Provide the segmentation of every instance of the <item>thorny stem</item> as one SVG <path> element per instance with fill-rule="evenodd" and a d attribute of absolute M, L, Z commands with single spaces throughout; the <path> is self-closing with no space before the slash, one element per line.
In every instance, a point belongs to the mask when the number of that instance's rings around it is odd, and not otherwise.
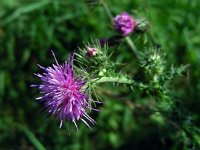
<path fill-rule="evenodd" d="M 131 84 L 135 83 L 131 80 L 125 78 L 121 78 L 109 77 L 103 77 L 101 78 L 96 80 L 95 82 L 98 83 L 111 82 L 122 83 L 127 84 Z"/>
<path fill-rule="evenodd" d="M 112 77 L 100 77 L 102 78 L 98 78 L 90 80 L 90 82 L 88 82 L 88 84 L 93 83 L 97 83 L 95 84 L 110 82 L 114 83 L 127 84 L 132 85 L 136 87 L 142 88 L 143 89 L 148 88 L 148 86 L 142 83 L 138 83 L 132 80 L 126 78 Z"/>
<path fill-rule="evenodd" d="M 129 45 L 133 52 L 136 56 L 137 58 L 138 56 L 138 54 L 137 49 L 134 43 L 130 38 L 131 37 L 125 37 L 125 39 L 128 45 Z M 104 1 L 105 0 L 100 0 L 100 4 L 101 3 L 103 7 L 111 22 L 113 25 L 113 18 L 112 14 L 107 5 Z"/>

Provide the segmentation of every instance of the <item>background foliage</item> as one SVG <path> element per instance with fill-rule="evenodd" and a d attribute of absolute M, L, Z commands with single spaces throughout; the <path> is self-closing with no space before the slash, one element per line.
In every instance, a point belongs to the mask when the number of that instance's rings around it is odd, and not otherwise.
<path fill-rule="evenodd" d="M 178 101 L 176 112 L 179 117 L 175 114 L 172 120 L 176 123 L 182 122 L 183 130 L 169 122 L 159 113 L 151 112 L 149 109 L 154 101 L 151 97 L 144 95 L 136 89 L 134 93 L 128 88 L 121 85 L 114 87 L 109 84 L 102 84 L 102 88 L 95 89 L 105 103 L 101 106 L 99 106 L 102 112 L 90 114 L 96 119 L 97 123 L 91 131 L 83 124 L 79 123 L 79 132 L 72 126 L 65 126 L 61 129 L 58 128 L 59 122 L 52 117 L 46 119 L 46 115 L 39 113 L 42 107 L 33 100 L 38 96 L 38 91 L 30 88 L 30 84 L 39 82 L 32 74 L 40 71 L 36 64 L 47 66 L 54 62 L 50 52 L 53 49 L 60 63 L 66 60 L 68 53 L 73 51 L 79 47 L 83 46 L 83 41 L 88 41 L 92 38 L 110 37 L 114 33 L 108 17 L 101 6 L 97 1 L 85 1 L 81 0 L 77 2 L 73 0 L 37 0 L 33 1 L 25 0 L 1 0 L 0 3 L 0 149 L 101 149 L 128 149 L 132 148 L 137 149 L 186 149 L 198 149 L 200 142 L 200 138 L 198 134 L 200 125 L 199 110 L 200 103 L 199 99 L 200 87 L 200 35 L 200 4 L 198 0 L 143 0 L 105 1 L 114 15 L 123 11 L 127 11 L 134 16 L 147 18 L 150 22 L 150 28 L 148 32 L 140 35 L 132 33 L 131 37 L 135 42 L 138 49 L 147 46 L 151 43 L 160 47 L 166 54 L 166 65 L 170 66 L 172 63 L 176 66 L 183 64 L 190 64 L 184 76 L 175 78 L 170 86 L 174 89 L 172 97 Z M 140 79 L 143 75 L 138 68 L 138 62 L 128 46 L 120 46 L 114 50 L 114 54 L 119 62 L 124 64 L 120 69 L 136 79 Z"/>

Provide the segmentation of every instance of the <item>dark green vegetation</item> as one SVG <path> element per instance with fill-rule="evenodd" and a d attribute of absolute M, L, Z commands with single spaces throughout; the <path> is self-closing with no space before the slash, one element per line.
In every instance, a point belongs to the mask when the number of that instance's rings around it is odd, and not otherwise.
<path fill-rule="evenodd" d="M 68 128 L 66 124 L 59 130 L 59 122 L 53 117 L 46 119 L 46 115 L 40 112 L 43 106 L 36 104 L 35 99 L 39 94 L 37 90 L 30 88 L 30 84 L 37 83 L 40 81 L 32 74 L 41 71 L 36 64 L 40 64 L 44 66 L 48 66 L 55 62 L 50 52 L 51 48 L 55 52 L 59 62 L 64 62 L 67 58 L 69 52 L 84 46 L 83 41 L 90 41 L 91 38 L 109 37 L 115 33 L 112 28 L 109 19 L 104 10 L 98 3 L 91 0 L 86 2 L 81 0 L 77 2 L 73 0 L 39 0 L 35 1 L 23 0 L 1 0 L 0 3 L 0 149 L 54 149 L 58 150 L 65 149 L 130 149 L 175 150 L 192 150 L 199 149 L 200 143 L 199 127 L 200 125 L 200 103 L 199 99 L 200 89 L 200 16 L 200 0 L 115 0 L 105 1 L 114 15 L 118 14 L 122 11 L 127 11 L 134 16 L 147 18 L 150 22 L 150 28 L 147 33 L 141 34 L 132 34 L 131 37 L 135 42 L 138 49 L 142 51 L 145 46 L 156 45 L 161 47 L 161 53 L 166 52 L 166 66 L 170 67 L 172 63 L 177 66 L 190 64 L 186 71 L 181 77 L 177 76 L 170 84 L 172 100 L 175 104 L 173 111 L 167 112 L 167 105 L 163 104 L 161 109 L 166 109 L 165 114 L 150 110 L 156 103 L 154 97 L 140 91 L 136 87 L 134 92 L 122 85 L 114 87 L 110 84 L 102 84 L 102 88 L 96 89 L 98 94 L 102 99 L 104 104 L 100 106 L 101 113 L 92 112 L 91 115 L 97 121 L 97 125 L 90 131 L 83 123 L 78 123 L 79 129 L 78 133 L 72 123 Z M 117 57 L 117 61 L 123 64 L 120 71 L 127 73 L 136 80 L 143 80 L 144 74 L 139 68 L 137 60 L 129 47 L 124 42 L 122 47 L 116 48 L 113 55 Z"/>

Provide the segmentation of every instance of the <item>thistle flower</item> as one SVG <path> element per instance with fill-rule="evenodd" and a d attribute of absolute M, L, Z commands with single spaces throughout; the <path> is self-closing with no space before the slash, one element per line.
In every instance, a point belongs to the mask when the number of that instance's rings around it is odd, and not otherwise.
<path fill-rule="evenodd" d="M 117 15 L 114 19 L 114 27 L 116 31 L 117 31 L 124 36 L 127 36 L 129 34 L 135 29 L 136 25 L 136 21 L 126 12 L 122 12 L 121 14 Z"/>
<path fill-rule="evenodd" d="M 97 48 L 87 47 L 87 55 L 90 57 L 92 57 L 96 55 L 98 51 L 98 49 Z"/>
<path fill-rule="evenodd" d="M 34 87 L 38 87 L 43 95 L 43 96 L 36 98 L 40 102 L 44 102 L 45 105 L 44 110 L 46 110 L 51 114 L 49 115 L 54 115 L 56 118 L 60 120 L 60 125 L 59 127 L 61 128 L 64 121 L 72 121 L 78 130 L 78 128 L 76 122 L 76 121 L 80 120 L 84 122 L 89 128 L 91 128 L 85 119 L 89 121 L 93 124 L 97 123 L 87 114 L 86 109 L 90 109 L 91 110 L 93 109 L 90 104 L 89 102 L 90 100 L 89 96 L 86 91 L 86 87 L 84 85 L 87 83 L 79 76 L 80 77 L 75 77 L 75 72 L 73 66 L 73 56 L 71 59 L 70 56 L 69 56 L 67 61 L 62 65 L 58 64 L 58 62 L 53 52 L 52 51 L 55 61 L 56 61 L 56 65 L 54 64 L 50 67 L 46 68 L 39 65 L 40 68 L 44 70 L 44 74 L 34 74 L 42 80 L 42 83 L 39 85 L 31 85 Z"/>

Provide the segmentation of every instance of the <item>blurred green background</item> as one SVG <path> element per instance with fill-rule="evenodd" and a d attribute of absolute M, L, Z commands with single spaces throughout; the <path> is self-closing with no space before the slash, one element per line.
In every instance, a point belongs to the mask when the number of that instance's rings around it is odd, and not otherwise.
<path fill-rule="evenodd" d="M 104 84 L 97 91 L 105 103 L 98 108 L 101 109 L 101 113 L 92 112 L 91 115 L 97 122 L 91 131 L 82 123 L 78 123 L 79 130 L 78 133 L 73 125 L 64 125 L 62 129 L 58 129 L 59 121 L 52 117 L 46 119 L 46 115 L 40 112 L 42 106 L 36 103 L 35 99 L 39 94 L 38 90 L 30 88 L 30 84 L 38 83 L 40 81 L 32 74 L 42 71 L 37 67 L 37 63 L 47 67 L 52 64 L 54 60 L 50 52 L 53 48 L 59 62 L 63 62 L 67 59 L 68 53 L 73 51 L 78 47 L 83 47 L 83 41 L 90 41 L 91 38 L 96 38 L 109 37 L 115 34 L 110 23 L 109 19 L 104 10 L 97 1 L 53 0 L 1 0 L 0 3 L 0 149 L 4 150 L 13 150 L 18 149 L 22 150 L 45 149 L 54 150 L 77 149 L 107 149 L 162 150 L 194 149 L 191 143 L 194 139 L 200 144 L 200 139 L 188 137 L 185 133 L 169 125 L 159 113 L 151 113 L 148 108 L 151 103 L 151 98 L 143 96 L 137 89 L 134 94 L 129 89 L 122 86 L 114 87 L 109 84 Z M 175 79 L 171 86 L 175 88 L 174 97 L 182 102 L 180 107 L 184 107 L 186 114 L 193 118 L 194 125 L 198 127 L 200 124 L 199 110 L 200 102 L 199 98 L 200 88 L 200 17 L 200 0 L 120 0 L 105 0 L 113 15 L 115 15 L 123 11 L 127 11 L 134 16 L 147 18 L 150 22 L 150 26 L 149 32 L 141 35 L 134 34 L 130 36 L 135 42 L 138 48 L 148 47 L 150 37 L 153 38 L 155 43 L 160 46 L 167 55 L 166 61 L 168 65 L 174 64 L 176 66 L 183 64 L 188 64 L 190 65 L 185 76 Z M 122 46 L 114 52 L 119 62 L 125 63 L 130 62 L 123 67 L 121 71 L 133 76 L 138 72 L 138 65 L 128 46 Z"/>

